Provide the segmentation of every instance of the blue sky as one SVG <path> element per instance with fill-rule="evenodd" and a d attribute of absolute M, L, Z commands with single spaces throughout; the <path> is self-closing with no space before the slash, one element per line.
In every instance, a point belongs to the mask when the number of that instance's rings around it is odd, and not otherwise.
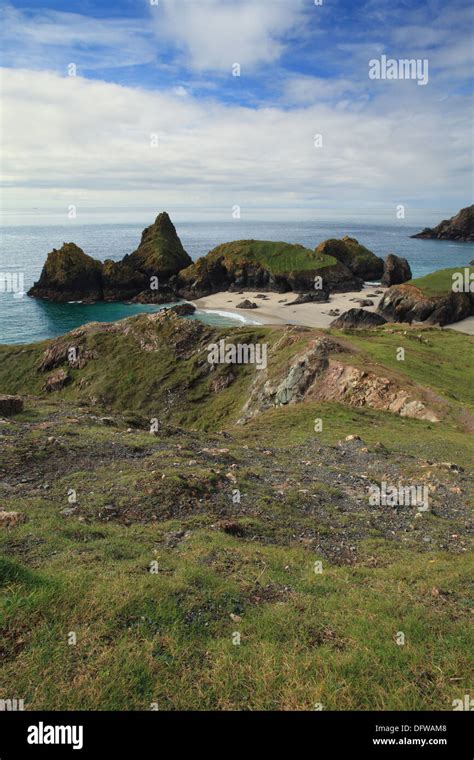
<path fill-rule="evenodd" d="M 141 213 L 142 208 L 174 208 L 192 217 L 202 212 L 222 218 L 237 204 L 254 218 L 307 218 L 326 209 L 332 213 L 394 215 L 397 204 L 404 204 L 417 219 L 437 220 L 472 201 L 472 7 L 466 0 L 390 1 L 308 0 L 158 0 L 158 5 L 139 0 L 97 1 L 30 0 L 2 3 L 2 72 L 6 190 L 3 195 L 7 218 L 40 208 L 57 215 L 71 204 L 104 215 Z M 429 80 L 425 87 L 413 80 L 375 81 L 368 77 L 369 60 L 382 57 L 428 60 Z M 240 64 L 240 76 L 232 76 L 235 63 Z M 315 147 L 315 134 L 321 134 L 322 144 Z M 72 63 L 76 76 L 69 76 Z"/>

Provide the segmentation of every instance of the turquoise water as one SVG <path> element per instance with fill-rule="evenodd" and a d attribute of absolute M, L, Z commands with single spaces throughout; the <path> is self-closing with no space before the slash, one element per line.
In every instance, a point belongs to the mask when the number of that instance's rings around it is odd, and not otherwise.
<path fill-rule="evenodd" d="M 248 222 L 237 220 L 225 223 L 190 222 L 177 224 L 177 230 L 186 249 L 194 260 L 221 243 L 239 239 L 283 240 L 313 248 L 320 242 L 331 237 L 353 236 L 379 256 L 395 253 L 408 259 L 414 276 L 420 276 L 440 268 L 467 265 L 474 257 L 474 244 L 411 239 L 410 235 L 418 231 L 420 227 L 411 227 L 402 222 L 397 225 L 373 224 L 349 222 Z M 47 254 L 53 247 L 58 248 L 65 242 L 73 241 L 90 255 L 102 260 L 109 258 L 117 260 L 136 249 L 147 221 L 142 224 L 113 224 L 3 227 L 0 234 L 0 273 L 22 274 L 26 292 L 38 278 Z M 114 321 L 137 313 L 157 311 L 161 306 L 117 303 L 79 304 L 55 304 L 26 297 L 16 297 L 11 293 L 0 292 L 0 343 L 26 343 L 58 336 L 89 321 Z M 239 323 L 226 316 L 200 313 L 193 317 L 212 324 L 227 325 Z"/>

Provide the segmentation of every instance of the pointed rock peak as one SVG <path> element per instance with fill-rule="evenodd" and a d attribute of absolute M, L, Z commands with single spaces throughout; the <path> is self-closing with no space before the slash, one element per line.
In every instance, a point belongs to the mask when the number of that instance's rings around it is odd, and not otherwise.
<path fill-rule="evenodd" d="M 144 231 L 151 230 L 155 234 L 162 235 L 166 237 L 171 237 L 179 240 L 175 227 L 168 213 L 164 211 L 158 214 L 153 224 Z"/>
<path fill-rule="evenodd" d="M 175 229 L 173 224 L 169 215 L 166 211 L 163 211 L 158 214 L 155 220 L 155 225 L 163 227 L 170 227 Z"/>
<path fill-rule="evenodd" d="M 131 255 L 124 258 L 124 262 L 136 269 L 149 275 L 154 275 L 168 278 L 176 274 L 182 269 L 190 265 L 192 260 L 184 249 L 174 226 L 167 212 L 161 212 L 152 224 L 143 231 L 139 247 Z"/>
<path fill-rule="evenodd" d="M 60 249 L 53 249 L 53 252 L 64 253 L 78 253 L 87 256 L 82 248 L 81 248 L 73 242 L 63 242 L 63 243 Z"/>

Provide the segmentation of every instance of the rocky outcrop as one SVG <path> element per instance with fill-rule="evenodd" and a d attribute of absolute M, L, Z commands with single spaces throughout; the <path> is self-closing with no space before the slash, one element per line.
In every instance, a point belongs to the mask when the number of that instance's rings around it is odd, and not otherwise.
<path fill-rule="evenodd" d="M 292 404 L 303 400 L 308 390 L 327 369 L 329 362 L 328 356 L 332 352 L 344 351 L 344 348 L 328 337 L 321 337 L 311 342 L 306 350 L 300 355 L 294 358 L 288 369 L 274 377 L 268 378 L 268 369 L 258 374 L 249 393 L 249 397 L 242 410 L 242 415 L 239 421 L 240 424 L 273 406 Z M 290 343 L 295 330 L 291 329 L 286 333 Z M 284 335 L 281 342 L 282 347 L 287 346 Z"/>
<path fill-rule="evenodd" d="M 329 290 L 314 290 L 307 293 L 301 294 L 294 300 L 283 305 L 290 306 L 303 304 L 310 303 L 324 303 L 328 302 L 329 298 Z"/>
<path fill-rule="evenodd" d="M 456 322 L 474 314 L 474 293 L 457 293 L 451 292 L 446 295 L 438 296 L 429 296 L 416 286 L 407 283 L 389 288 L 382 297 L 377 311 L 389 321 L 398 322 L 425 322 L 442 326 Z"/>
<path fill-rule="evenodd" d="M 191 266 L 181 271 L 176 278 L 176 288 L 179 295 L 184 298 L 199 298 L 225 290 L 236 292 L 244 290 L 305 293 L 315 290 L 342 292 L 361 289 L 364 280 L 332 255 L 308 249 L 301 245 L 259 240 L 240 240 L 218 246 Z M 320 278 L 317 283 L 315 288 L 315 278 Z"/>
<path fill-rule="evenodd" d="M 56 370 L 50 375 L 49 375 L 44 384 L 43 389 L 48 392 L 52 392 L 60 390 L 71 380 L 70 376 L 67 370 L 61 368 Z"/>
<path fill-rule="evenodd" d="M 366 407 L 388 411 L 403 417 L 414 418 L 438 422 L 438 415 L 420 398 L 415 398 L 410 391 L 401 387 L 393 381 L 372 372 L 368 372 L 339 359 L 337 355 L 347 353 L 346 348 L 329 337 L 325 336 L 312 340 L 303 353 L 294 358 L 289 368 L 275 378 L 268 379 L 268 371 L 259 373 L 254 382 L 248 400 L 243 409 L 240 424 L 271 407 L 297 403 L 303 401 L 326 401 L 343 403 L 353 407 Z"/>
<path fill-rule="evenodd" d="M 343 292 L 356 291 L 362 289 L 363 283 L 363 279 L 357 275 L 340 261 L 336 261 L 333 265 L 327 266 L 312 273 L 300 272 L 290 274 L 287 279 L 290 290 L 299 293 L 305 293 L 312 289 L 324 292 Z M 321 277 L 322 282 L 320 287 L 314 289 L 314 281 L 315 277 Z"/>
<path fill-rule="evenodd" d="M 133 298 L 137 293 L 145 290 L 149 284 L 149 282 L 145 274 L 135 270 L 130 266 L 122 262 L 115 262 L 109 259 L 103 263 L 102 272 L 103 298 L 107 301 L 128 300 Z"/>
<path fill-rule="evenodd" d="M 124 256 L 123 263 L 130 266 L 133 270 L 145 274 L 147 278 L 156 277 L 163 281 L 167 281 L 181 270 L 192 264 L 192 259 L 184 249 L 173 224 L 167 212 L 162 212 L 156 217 L 155 222 L 143 231 L 139 247 L 132 254 Z"/>
<path fill-rule="evenodd" d="M 0 395 L 0 417 L 6 417 L 14 415 L 19 413 L 23 411 L 23 401 L 21 397 L 12 395 Z"/>
<path fill-rule="evenodd" d="M 410 266 L 407 259 L 397 256 L 393 254 L 389 254 L 384 261 L 384 268 L 381 283 L 386 286 L 390 286 L 404 283 L 412 279 L 412 274 Z"/>
<path fill-rule="evenodd" d="M 332 256 L 343 264 L 356 276 L 365 281 L 369 280 L 376 281 L 382 277 L 384 269 L 384 265 L 383 260 L 359 243 L 356 239 L 346 236 L 341 239 L 330 239 L 323 242 L 316 248 L 316 252 Z"/>
<path fill-rule="evenodd" d="M 0 510 L 0 528 L 10 527 L 14 527 L 26 521 L 26 516 L 18 511 L 10 511 Z"/>
<path fill-rule="evenodd" d="M 60 251 L 54 250 L 49 254 L 40 277 L 28 295 L 58 301 L 76 301 L 92 302 L 100 300 L 160 304 L 175 301 L 179 298 L 189 299 L 202 297 L 225 290 L 239 292 L 245 289 L 284 293 L 290 291 L 305 294 L 305 302 L 327 300 L 328 292 L 344 292 L 361 289 L 364 281 L 370 279 L 380 279 L 383 273 L 383 261 L 353 238 L 333 239 L 323 242 L 313 251 L 301 245 L 270 241 L 242 240 L 220 245 L 194 263 L 184 249 L 168 214 L 164 212 L 157 216 L 155 222 L 143 231 L 140 244 L 136 250 L 119 261 L 108 259 L 103 263 L 90 257 L 73 243 L 64 244 Z"/>
<path fill-rule="evenodd" d="M 345 312 L 332 322 L 330 326 L 335 329 L 372 328 L 385 324 L 387 320 L 384 317 L 377 313 L 368 311 L 362 308 L 352 308 Z"/>
<path fill-rule="evenodd" d="M 78 301 L 91 302 L 103 299 L 102 266 L 101 262 L 87 255 L 83 250 L 73 243 L 64 243 L 59 250 L 54 249 L 49 253 L 39 279 L 30 290 L 28 295 L 59 302 Z"/>
<path fill-rule="evenodd" d="M 421 232 L 411 236 L 413 238 L 455 240 L 461 242 L 474 242 L 474 204 L 462 209 L 454 216 L 449 219 L 441 221 L 435 228 L 426 228 Z"/>
<path fill-rule="evenodd" d="M 92 302 L 102 300 L 113 301 L 132 300 L 143 303 L 163 303 L 176 300 L 173 289 L 169 283 L 181 269 L 189 266 L 193 262 L 184 249 L 167 212 L 157 215 L 155 222 L 143 231 L 140 244 L 136 251 L 126 256 L 119 263 L 109 259 L 103 263 L 89 256 L 80 248 L 73 243 L 66 243 L 58 250 L 54 249 L 48 256 L 39 279 L 30 290 L 28 295 L 60 302 L 77 301 Z"/>
<path fill-rule="evenodd" d="M 435 422 L 439 421 L 438 415 L 421 400 L 416 398 L 407 390 L 400 387 L 394 382 L 386 378 L 337 361 L 330 361 L 326 372 L 311 397 L 321 401 L 338 401 L 353 407 L 367 407 L 391 412 L 404 417 L 419 419 Z"/>
<path fill-rule="evenodd" d="M 241 309 L 254 309 L 258 308 L 257 304 L 253 302 L 248 299 L 244 299 L 243 301 L 238 304 L 237 304 L 236 308 Z"/>
<path fill-rule="evenodd" d="M 181 303 L 169 308 L 170 310 L 179 316 L 188 316 L 194 314 L 196 310 L 196 308 L 193 304 L 189 303 Z"/>
<path fill-rule="evenodd" d="M 151 289 L 148 285 L 148 289 L 142 291 L 137 295 L 127 300 L 131 303 L 152 304 L 163 304 L 177 302 L 179 299 L 174 292 L 169 283 L 165 284 L 162 282 L 158 289 Z"/>

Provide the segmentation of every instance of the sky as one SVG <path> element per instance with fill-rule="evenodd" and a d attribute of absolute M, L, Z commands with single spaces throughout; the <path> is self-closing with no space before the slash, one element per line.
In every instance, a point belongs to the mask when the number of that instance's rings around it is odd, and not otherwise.
<path fill-rule="evenodd" d="M 84 221 L 132 221 L 165 209 L 183 219 L 302 219 L 350 217 L 371 221 L 398 219 L 402 205 L 407 222 L 434 224 L 472 202 L 473 108 L 473 13 L 471 0 L 95 0 L 18 0 L 1 3 L 2 222 L 8 224 L 59 221 L 72 213 Z M 417 79 L 374 79 L 369 76 L 370 61 L 383 59 L 414 59 L 427 66 L 428 81 L 421 85 Z"/>

